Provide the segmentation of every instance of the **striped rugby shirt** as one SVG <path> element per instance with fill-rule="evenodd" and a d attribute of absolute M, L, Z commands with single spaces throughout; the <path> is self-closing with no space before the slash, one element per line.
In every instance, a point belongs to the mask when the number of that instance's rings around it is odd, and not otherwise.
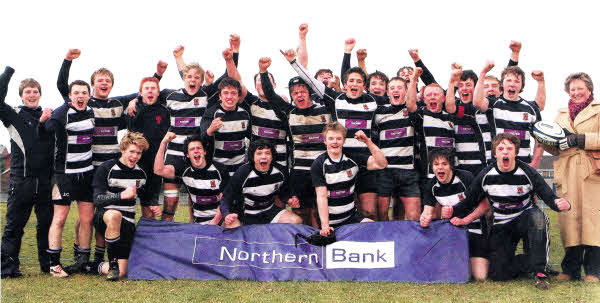
<path fill-rule="evenodd" d="M 540 109 L 535 102 L 527 101 L 521 98 L 517 101 L 510 101 L 506 100 L 501 97 L 490 96 L 488 99 L 493 115 L 492 126 L 494 127 L 496 134 L 505 133 L 505 132 L 515 134 L 520 140 L 520 150 L 516 158 L 529 164 L 532 159 L 531 152 L 533 145 L 531 138 L 530 130 L 534 123 L 541 120 Z"/>
<path fill-rule="evenodd" d="M 485 157 L 485 148 L 484 141 L 481 130 L 477 123 L 477 109 L 472 102 L 467 103 L 463 103 L 460 98 L 456 98 L 457 112 L 454 117 L 455 127 L 455 144 L 457 163 L 457 168 L 470 171 L 473 174 L 477 174 L 482 168 L 486 166 L 487 161 Z"/>
<path fill-rule="evenodd" d="M 231 178 L 228 186 L 224 193 L 221 205 L 221 210 L 223 217 L 230 213 L 234 212 L 239 214 L 243 213 L 244 217 L 259 217 L 274 206 L 276 195 L 285 205 L 290 197 L 289 195 L 288 176 L 286 168 L 274 162 L 268 172 L 260 172 L 253 167 L 250 163 L 245 164 L 239 168 Z"/>
<path fill-rule="evenodd" d="M 434 207 L 438 203 L 443 206 L 453 206 L 467 198 L 466 197 L 467 190 L 472 182 L 473 176 L 470 171 L 455 169 L 453 171 L 453 175 L 450 181 L 446 184 L 442 183 L 435 177 L 429 180 L 424 195 L 424 205 L 428 205 Z M 482 223 L 479 218 L 472 221 L 467 227 L 471 233 L 482 234 Z"/>
<path fill-rule="evenodd" d="M 213 219 L 217 212 L 219 205 L 220 195 L 224 190 L 229 181 L 230 177 L 225 168 L 221 164 L 208 162 L 204 168 L 194 168 L 187 159 L 185 167 L 175 167 L 175 175 L 183 180 L 192 203 L 193 215 L 196 223 L 204 224 Z"/>
<path fill-rule="evenodd" d="M 231 111 L 227 111 L 219 104 L 208 109 L 202 118 L 201 133 L 205 137 L 212 143 L 213 149 L 212 155 L 213 161 L 224 165 L 231 177 L 236 170 L 246 162 L 246 156 L 247 140 L 249 140 L 251 135 L 251 116 L 246 110 L 239 106 Z M 221 128 L 215 131 L 213 136 L 208 136 L 206 132 L 213 120 L 220 117 L 224 125 Z"/>
<path fill-rule="evenodd" d="M 326 152 L 315 160 L 311 168 L 311 175 L 313 186 L 317 187 L 322 186 L 326 186 L 329 215 L 329 226 L 336 227 L 342 225 L 357 212 L 354 201 L 354 192 L 357 175 L 360 167 L 367 167 L 368 156 L 358 154 L 351 158 L 344 152 L 338 161 L 332 160 Z"/>
<path fill-rule="evenodd" d="M 54 111 L 52 115 L 46 122 L 46 127 L 48 131 L 53 131 L 55 135 L 55 173 L 60 174 L 75 174 L 87 172 L 93 170 L 92 159 L 92 139 L 94 132 L 94 114 L 91 108 L 87 106 L 84 110 L 79 111 L 69 104 L 63 104 Z"/>
<path fill-rule="evenodd" d="M 520 215 L 524 211 L 533 207 L 537 207 L 534 199 L 534 195 L 538 195 L 552 210 L 559 211 L 554 201 L 557 197 L 552 190 L 537 171 L 524 162 L 516 160 L 515 168 L 509 172 L 503 172 L 499 170 L 496 163 L 490 165 L 483 169 L 481 173 L 475 178 L 468 190 L 467 195 L 467 199 L 458 204 L 454 208 L 455 216 L 459 217 L 463 217 L 464 213 L 478 204 L 484 196 L 487 197 L 492 207 L 494 215 L 494 224 L 504 224 L 509 222 Z"/>
<path fill-rule="evenodd" d="M 287 149 L 288 133 L 288 119 L 286 115 L 277 108 L 270 102 L 262 100 L 249 92 L 241 105 L 250 113 L 251 117 L 252 133 L 251 140 L 256 140 L 262 138 L 267 139 L 275 145 L 276 155 L 273 155 L 276 162 L 282 166 L 287 167 L 288 148 Z"/>
<path fill-rule="evenodd" d="M 284 100 L 274 92 L 267 73 L 260 73 L 261 81 L 266 98 L 272 103 L 275 108 L 288 115 L 288 121 L 289 133 L 291 137 L 292 151 L 292 168 L 298 170 L 309 171 L 314 160 L 322 154 L 326 152 L 326 148 L 322 134 L 323 129 L 327 123 L 334 121 L 335 117 L 335 108 L 331 103 L 326 105 L 315 103 L 304 109 L 298 108 Z"/>
<path fill-rule="evenodd" d="M 404 104 L 398 105 L 388 104 L 380 107 L 375 111 L 373 121 L 373 141 L 378 145 L 385 156 L 388 162 L 387 168 L 403 169 L 414 170 L 414 134 L 415 132 L 413 124 L 414 115 L 410 113 Z"/>
<path fill-rule="evenodd" d="M 415 125 L 416 123 L 415 129 L 419 143 L 420 151 L 420 172 L 422 176 L 426 176 L 433 179 L 434 175 L 429 165 L 428 155 L 432 149 L 442 147 L 451 148 L 455 149 L 455 141 L 454 118 L 444 111 L 437 113 L 430 112 L 426 107 L 419 107 L 416 112 Z"/>
<path fill-rule="evenodd" d="M 131 168 L 120 162 L 118 158 L 107 161 L 97 168 L 93 181 L 94 197 L 110 194 L 114 198 L 104 204 L 103 209 L 107 210 L 112 209 L 120 211 L 125 221 L 135 224 L 136 203 L 136 199 L 145 188 L 147 178 L 146 174 L 137 164 Z M 130 199 L 121 199 L 120 195 L 126 188 L 131 186 L 136 186 L 137 190 L 136 198 Z"/>

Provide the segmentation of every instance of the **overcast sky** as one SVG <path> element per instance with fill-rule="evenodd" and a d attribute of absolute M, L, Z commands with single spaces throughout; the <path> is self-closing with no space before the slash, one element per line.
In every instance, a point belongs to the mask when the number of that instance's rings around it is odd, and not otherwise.
<path fill-rule="evenodd" d="M 254 92 L 252 77 L 258 70 L 258 58 L 268 56 L 274 60 L 270 69 L 278 83 L 277 91 L 287 94 L 286 83 L 295 74 L 278 49 L 296 48 L 298 40 L 298 26 L 304 22 L 309 24 L 308 40 L 309 69 L 329 68 L 339 75 L 342 60 L 344 39 L 352 37 L 358 41 L 355 49 L 364 48 L 368 49 L 367 66 L 369 71 L 380 70 L 392 77 L 400 66 L 413 65 L 407 49 L 419 48 L 422 59 L 442 86 L 447 87 L 451 63 L 456 61 L 479 74 L 486 59 L 493 59 L 497 64 L 491 73 L 498 76 L 510 57 L 509 40 L 520 40 L 523 44 L 519 65 L 527 74 L 525 90 L 521 97 L 533 101 L 537 85 L 530 75 L 533 69 L 542 69 L 546 75 L 547 105 L 542 114 L 544 120 L 553 120 L 559 108 L 566 106 L 569 97 L 563 90 L 563 81 L 569 73 L 585 71 L 600 85 L 600 65 L 597 58 L 600 52 L 597 35 L 598 15 L 593 1 L 414 1 L 410 2 L 366 1 L 159 1 L 3 1 L 0 22 L 3 38 L 0 50 L 0 68 L 10 65 L 16 70 L 9 87 L 6 103 L 16 106 L 22 104 L 18 95 L 18 84 L 23 78 L 33 77 L 42 84 L 41 106 L 55 108 L 63 102 L 56 88 L 56 80 L 61 63 L 69 48 L 80 48 L 83 55 L 73 63 L 70 80 L 81 79 L 88 81 L 92 72 L 99 67 L 107 67 L 116 75 L 112 96 L 137 92 L 141 78 L 153 74 L 159 59 L 170 63 L 160 88 L 178 88 L 182 86 L 172 54 L 174 47 L 181 44 L 186 47 L 184 58 L 187 62 L 196 61 L 217 75 L 224 73 L 225 64 L 220 52 L 228 46 L 228 34 L 235 33 L 241 36 L 239 68 L 245 84 Z M 0 144 L 9 145 L 7 129 L 0 126 Z M 356 65 L 356 56 L 353 52 L 352 65 Z"/>

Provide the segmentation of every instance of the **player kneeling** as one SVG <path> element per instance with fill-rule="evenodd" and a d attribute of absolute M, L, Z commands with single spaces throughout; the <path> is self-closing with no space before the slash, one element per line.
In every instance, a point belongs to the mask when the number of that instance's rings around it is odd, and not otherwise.
<path fill-rule="evenodd" d="M 529 262 L 535 273 L 535 286 L 540 289 L 549 289 L 548 267 L 549 253 L 549 224 L 547 216 L 535 203 L 534 195 L 538 195 L 553 211 L 566 211 L 570 209 L 571 205 L 566 199 L 557 197 L 552 190 L 537 171 L 526 163 L 516 159 L 519 151 L 520 141 L 516 136 L 510 133 L 502 133 L 497 135 L 493 142 L 493 149 L 497 162 L 488 166 L 479 173 L 470 186 L 465 200 L 453 206 L 443 206 L 442 211 L 442 216 L 448 218 L 454 213 L 457 218 L 463 217 L 480 201 L 480 197 L 487 197 L 492 207 L 494 218 L 493 226 L 490 238 L 490 278 L 497 281 L 515 279 L 521 270 L 515 257 L 515 250 L 520 239 L 524 238 L 529 249 Z"/>
<path fill-rule="evenodd" d="M 371 154 L 370 156 L 358 154 L 352 158 L 343 153 L 343 146 L 346 139 L 347 129 L 339 122 L 330 122 L 324 127 L 323 132 L 324 141 L 327 148 L 327 152 L 319 156 L 313 163 L 311 167 L 311 178 L 316 190 L 318 212 L 322 236 L 328 236 L 334 228 L 347 224 L 363 222 L 372 222 L 372 220 L 364 217 L 357 212 L 354 201 L 354 194 L 356 179 L 360 167 L 365 167 L 369 170 L 375 170 L 384 169 L 388 163 L 382 151 L 361 131 L 356 132 L 355 139 L 366 144 Z"/>
<path fill-rule="evenodd" d="M 431 169 L 434 173 L 434 178 L 430 179 L 425 188 L 424 197 L 424 210 L 421 216 L 420 221 L 422 227 L 427 227 L 431 221 L 433 217 L 440 218 L 440 206 L 453 206 L 462 201 L 466 198 L 467 190 L 471 184 L 474 176 L 469 171 L 465 170 L 455 169 L 454 162 L 454 154 L 452 149 L 448 148 L 439 148 L 433 150 L 429 156 Z M 475 280 L 486 280 L 488 269 L 488 236 L 485 221 L 478 219 L 489 210 L 489 203 L 484 198 L 475 210 L 463 219 L 453 218 L 452 223 L 455 225 L 466 225 L 468 230 L 470 265 L 470 270 L 472 275 Z"/>
<path fill-rule="evenodd" d="M 122 139 L 120 144 L 121 158 L 104 162 L 97 170 L 94 176 L 93 186 L 94 190 L 94 204 L 96 208 L 93 220 L 96 231 L 104 235 L 106 243 L 109 262 L 101 262 L 97 268 L 99 274 L 107 275 L 107 280 L 115 281 L 126 275 L 128 259 L 135 232 L 136 199 L 139 193 L 145 189 L 147 177 L 145 173 L 137 164 L 144 150 L 148 149 L 148 143 L 141 133 L 129 132 Z M 159 215 L 161 210 L 159 206 L 149 206 L 155 215 Z"/>
<path fill-rule="evenodd" d="M 168 132 L 163 139 L 161 143 L 154 162 L 154 173 L 168 179 L 181 178 L 187 189 L 192 206 L 194 223 L 203 224 L 209 224 L 218 225 L 222 218 L 221 213 L 219 210 L 219 200 L 222 196 L 223 191 L 229 180 L 229 175 L 225 167 L 211 160 L 207 155 L 207 145 L 200 136 L 196 135 L 190 136 L 186 138 L 183 145 L 183 149 L 185 154 L 185 165 L 168 165 L 164 164 L 164 156 L 167 144 L 175 138 L 176 134 L 172 132 Z"/>
<path fill-rule="evenodd" d="M 290 197 L 289 190 L 287 169 L 273 161 L 275 146 L 265 139 L 260 139 L 251 143 L 248 152 L 249 162 L 241 166 L 232 177 L 224 193 L 220 206 L 221 213 L 225 217 L 223 226 L 229 228 L 236 227 L 240 225 L 278 223 L 302 223 L 302 219 L 297 215 L 277 205 L 282 205 L 284 201 L 294 208 L 300 207 L 298 197 Z"/>

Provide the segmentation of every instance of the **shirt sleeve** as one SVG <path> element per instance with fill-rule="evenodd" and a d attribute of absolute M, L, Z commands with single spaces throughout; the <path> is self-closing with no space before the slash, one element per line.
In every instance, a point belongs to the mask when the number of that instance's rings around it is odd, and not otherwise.
<path fill-rule="evenodd" d="M 326 186 L 327 184 L 325 178 L 324 174 L 323 176 L 322 166 L 323 164 L 319 157 L 317 160 L 315 160 L 311 166 L 311 175 L 312 183 L 314 187 L 322 186 Z"/>
<path fill-rule="evenodd" d="M 423 194 L 423 204 L 426 205 L 434 207 L 437 201 L 433 193 L 433 187 L 437 182 L 438 181 L 434 178 L 433 178 L 428 181 L 424 191 Z"/>
<path fill-rule="evenodd" d="M 103 164 L 96 169 L 94 176 L 92 185 L 94 194 L 94 205 L 98 207 L 102 207 L 109 204 L 120 201 L 121 199 L 119 193 L 112 193 L 108 192 L 108 185 L 107 180 L 108 174 L 108 170 Z"/>

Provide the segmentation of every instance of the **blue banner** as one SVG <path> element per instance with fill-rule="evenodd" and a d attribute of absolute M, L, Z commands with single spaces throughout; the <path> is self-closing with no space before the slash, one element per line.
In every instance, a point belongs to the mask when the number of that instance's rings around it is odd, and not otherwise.
<path fill-rule="evenodd" d="M 311 245 L 299 238 L 297 247 L 293 240 L 297 232 L 308 236 L 317 230 L 302 224 L 275 224 L 242 226 L 234 229 L 224 229 L 218 226 L 158 221 L 141 218 L 138 224 L 128 266 L 128 278 L 145 280 L 168 279 L 216 280 L 235 279 L 265 281 L 399 281 L 429 283 L 439 282 L 460 283 L 467 282 L 469 278 L 467 231 L 449 224 L 448 220 L 433 221 L 427 229 L 422 229 L 417 221 L 395 221 L 352 224 L 336 229 L 337 242 L 325 247 Z"/>

